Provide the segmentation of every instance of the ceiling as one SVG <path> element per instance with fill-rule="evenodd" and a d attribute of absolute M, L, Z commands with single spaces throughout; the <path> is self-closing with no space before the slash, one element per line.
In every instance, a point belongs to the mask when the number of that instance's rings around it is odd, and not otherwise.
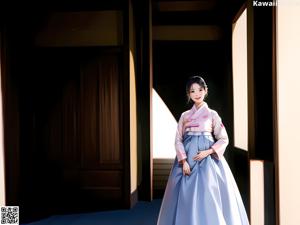
<path fill-rule="evenodd" d="M 144 13 L 150 1 L 152 8 L 152 22 L 153 26 L 181 26 L 189 25 L 218 27 L 218 29 L 222 29 L 232 23 L 234 17 L 245 2 L 245 0 L 131 0 L 134 5 L 135 11 L 141 20 L 145 16 Z M 121 10 L 128 7 L 128 1 L 122 0 L 99 1 L 95 0 L 65 0 L 61 1 L 55 0 L 48 0 L 35 3 L 26 1 L 17 5 L 15 4 L 6 5 L 9 1 L 2 1 L 0 4 L 0 25 L 7 22 L 13 24 L 12 28 L 15 29 L 17 23 L 19 29 L 25 28 L 27 31 L 30 29 L 29 24 L 38 27 L 43 25 L 43 18 L 46 18 L 48 13 L 52 11 L 72 11 L 88 11 L 111 10 Z M 24 26 L 19 24 L 24 24 Z"/>
<path fill-rule="evenodd" d="M 231 23 L 235 15 L 241 7 L 246 1 L 242 0 L 152 0 L 152 17 L 153 25 L 219 25 L 223 25 L 230 22 Z"/>

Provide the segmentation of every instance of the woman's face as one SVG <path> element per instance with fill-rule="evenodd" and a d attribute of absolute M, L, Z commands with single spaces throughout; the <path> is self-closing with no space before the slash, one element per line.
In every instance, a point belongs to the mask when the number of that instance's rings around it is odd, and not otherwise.
<path fill-rule="evenodd" d="M 193 83 L 190 88 L 190 90 L 189 95 L 191 99 L 192 99 L 194 103 L 198 104 L 202 103 L 207 92 L 207 90 L 206 90 L 198 84 L 197 83 Z"/>

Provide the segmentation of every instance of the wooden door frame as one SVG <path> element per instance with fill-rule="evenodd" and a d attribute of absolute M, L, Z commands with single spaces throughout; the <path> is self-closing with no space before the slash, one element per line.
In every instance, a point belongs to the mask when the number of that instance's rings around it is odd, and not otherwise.
<path fill-rule="evenodd" d="M 137 126 L 138 141 L 137 145 L 138 149 L 138 166 L 140 182 L 138 185 L 138 196 L 139 200 L 151 201 L 153 198 L 152 169 L 153 171 L 152 154 L 152 89 L 153 85 L 152 66 L 152 36 L 151 29 L 152 31 L 151 12 L 151 0 L 146 1 L 133 1 L 136 15 L 136 23 L 137 67 L 137 114 L 138 128 Z"/>
<path fill-rule="evenodd" d="M 276 57 L 276 7 L 268 7 L 263 9 L 259 7 L 254 7 L 250 1 L 247 4 L 247 10 L 248 54 L 248 98 L 249 118 L 248 122 L 249 146 L 249 160 L 264 160 L 264 186 L 265 196 L 264 200 L 265 208 L 265 223 L 278 224 L 278 203 L 276 198 L 278 197 L 278 167 L 277 150 L 278 146 L 277 109 Z"/>
<path fill-rule="evenodd" d="M 273 104 L 273 144 L 274 150 L 273 148 L 274 154 L 274 174 L 275 196 L 275 221 L 276 225 L 280 225 L 280 206 L 279 202 L 280 198 L 279 193 L 279 160 L 278 153 L 279 155 L 278 138 L 278 113 L 277 108 L 278 110 L 277 101 L 278 103 L 277 94 L 277 35 L 276 37 L 277 31 L 277 7 L 273 7 L 272 14 L 272 95 L 273 101 L 272 106 Z"/>

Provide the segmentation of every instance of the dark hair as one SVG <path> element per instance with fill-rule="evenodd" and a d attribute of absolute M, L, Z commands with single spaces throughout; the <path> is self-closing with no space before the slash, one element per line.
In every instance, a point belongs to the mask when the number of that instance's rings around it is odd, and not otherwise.
<path fill-rule="evenodd" d="M 189 94 L 191 86 L 195 83 L 196 83 L 201 87 L 205 89 L 207 92 L 207 85 L 205 81 L 202 77 L 198 76 L 190 76 L 186 84 L 186 93 L 188 100 L 188 104 L 190 101 L 190 99 Z M 205 97 L 207 97 L 208 93 L 206 93 Z"/>

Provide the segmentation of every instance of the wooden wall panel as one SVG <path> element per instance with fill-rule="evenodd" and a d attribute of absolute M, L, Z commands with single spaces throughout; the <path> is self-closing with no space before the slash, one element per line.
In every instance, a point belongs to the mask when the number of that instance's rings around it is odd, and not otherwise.
<path fill-rule="evenodd" d="M 114 55 L 109 55 L 108 57 L 102 58 L 102 62 L 99 71 L 100 71 L 99 82 L 99 143 L 100 163 L 120 163 L 120 127 L 119 114 L 120 110 L 119 108 L 120 100 L 119 96 L 120 92 L 118 64 L 118 58 Z"/>
<path fill-rule="evenodd" d="M 120 207 L 122 205 L 118 204 L 120 201 L 120 200 L 122 197 L 122 193 L 123 191 L 119 188 L 111 188 L 95 187 L 87 187 L 81 190 L 83 196 L 92 196 L 92 198 L 88 198 L 91 200 L 87 203 L 90 204 L 98 204 L 98 208 L 99 206 L 104 207 L 100 205 L 104 202 L 106 203 L 104 204 L 110 203 L 114 203 L 114 208 Z M 101 199 L 101 200 L 101 204 L 100 202 L 99 199 Z M 98 199 L 98 202 L 94 202 L 97 201 Z"/>
<path fill-rule="evenodd" d="M 121 202 L 124 197 L 124 173 L 122 163 L 121 139 L 122 131 L 120 128 L 120 115 L 122 103 L 121 92 L 122 88 L 120 84 L 120 56 L 118 52 L 105 51 L 101 53 L 92 54 L 84 59 L 81 63 L 80 72 L 80 84 L 79 93 L 80 97 L 79 104 L 79 128 L 78 133 L 80 144 L 81 166 L 78 179 L 81 196 L 86 196 L 92 201 L 117 201 Z"/>
<path fill-rule="evenodd" d="M 106 171 L 108 170 L 102 171 L 96 170 L 94 171 L 81 171 L 80 174 L 80 184 L 84 187 L 100 187 L 109 189 L 110 188 L 120 188 L 122 185 L 122 181 L 121 183 L 122 177 L 122 171 Z"/>
<path fill-rule="evenodd" d="M 49 109 L 48 116 L 45 112 L 43 119 L 45 123 L 45 126 L 43 126 L 43 140 L 42 144 L 45 151 L 45 155 L 48 161 L 55 161 L 57 162 L 61 160 L 62 155 L 62 146 L 61 144 L 62 140 L 61 125 L 62 127 L 61 108 L 60 101 L 55 105 L 54 104 L 53 108 Z"/>
<path fill-rule="evenodd" d="M 80 83 L 80 91 L 79 125 L 80 149 L 79 151 L 81 155 L 81 169 L 91 169 L 97 167 L 97 161 L 94 159 L 98 158 L 97 154 L 98 144 L 98 135 L 97 128 L 98 130 L 97 121 L 97 86 L 98 68 L 97 61 L 93 60 L 94 61 L 85 62 L 81 64 Z"/>
<path fill-rule="evenodd" d="M 23 186 L 24 204 L 31 213 L 43 214 L 44 211 L 51 214 L 79 211 L 126 207 L 125 196 L 126 176 L 123 164 L 122 139 L 123 135 L 121 113 L 123 102 L 123 93 L 121 61 L 122 51 L 115 50 L 87 48 L 77 49 L 57 49 L 41 48 L 36 51 L 36 67 L 29 82 L 31 93 L 22 98 L 22 140 L 35 140 L 34 145 L 24 141 L 24 161 L 30 162 L 30 170 L 25 168 L 29 166 L 24 162 L 23 178 L 24 182 Z M 27 91 L 28 87 L 24 84 L 22 91 Z M 29 118 L 33 118 L 33 124 L 27 122 Z M 31 128 L 32 132 L 28 132 Z"/>
<path fill-rule="evenodd" d="M 81 143 L 80 146 L 81 150 L 82 168 L 90 169 L 95 168 L 103 168 L 112 164 L 121 164 L 120 139 L 120 122 L 119 118 L 120 110 L 120 99 L 119 70 L 118 68 L 119 62 L 117 53 L 108 53 L 83 63 L 81 67 L 80 98 L 80 128 L 79 130 Z"/>
<path fill-rule="evenodd" d="M 70 168 L 75 168 L 79 167 L 77 161 L 78 163 L 78 147 L 77 143 L 78 135 L 77 136 L 78 128 L 78 122 L 77 118 L 78 116 L 77 109 L 78 105 L 77 100 L 77 82 L 73 79 L 67 84 L 64 92 L 62 98 L 62 136 L 64 137 L 62 140 L 63 157 L 62 158 L 65 169 Z"/>

